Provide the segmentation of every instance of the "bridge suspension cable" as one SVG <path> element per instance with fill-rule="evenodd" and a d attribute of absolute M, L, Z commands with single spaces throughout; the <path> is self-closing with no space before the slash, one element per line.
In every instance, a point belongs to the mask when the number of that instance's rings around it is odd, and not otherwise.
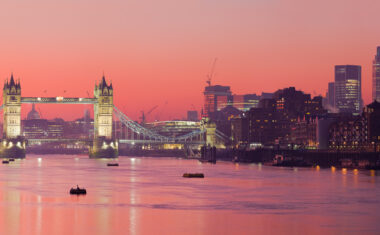
<path fill-rule="evenodd" d="M 204 133 L 205 133 L 205 130 L 203 129 L 196 130 L 181 136 L 173 137 L 169 137 L 161 135 L 149 129 L 142 126 L 131 119 L 115 106 L 114 105 L 114 110 L 116 115 L 119 119 L 124 125 L 135 133 L 139 135 L 143 135 L 145 137 L 143 138 L 148 138 L 148 140 L 153 141 L 169 143 L 176 143 L 190 141 L 195 137 L 200 136 Z"/>

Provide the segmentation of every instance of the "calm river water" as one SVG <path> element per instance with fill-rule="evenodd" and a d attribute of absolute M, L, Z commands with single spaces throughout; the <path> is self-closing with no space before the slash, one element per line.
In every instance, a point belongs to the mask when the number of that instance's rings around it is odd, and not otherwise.
<path fill-rule="evenodd" d="M 0 234 L 167 234 L 372 234 L 380 232 L 380 177 L 373 171 L 362 171 L 307 168 L 282 168 L 262 166 L 257 164 L 236 164 L 228 162 L 219 162 L 215 165 L 209 164 L 202 164 L 197 161 L 171 158 L 142 158 L 118 157 L 119 167 L 106 167 L 108 161 L 90 159 L 86 156 L 44 155 L 28 155 L 26 159 L 13 161 L 8 165 L 0 165 Z M 69 196 L 69 188 L 78 185 L 87 188 L 87 196 Z M 204 172 L 205 179 L 190 179 L 181 177 L 184 172 Z"/>

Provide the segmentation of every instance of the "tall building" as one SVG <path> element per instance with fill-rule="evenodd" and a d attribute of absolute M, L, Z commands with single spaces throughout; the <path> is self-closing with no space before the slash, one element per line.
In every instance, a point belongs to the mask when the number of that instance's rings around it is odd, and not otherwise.
<path fill-rule="evenodd" d="M 373 72 L 372 89 L 372 101 L 376 100 L 376 101 L 380 102 L 380 46 L 378 47 L 377 48 L 377 53 L 373 62 Z"/>
<path fill-rule="evenodd" d="M 361 66 L 353 65 L 336 65 L 335 68 L 335 84 L 334 82 L 335 100 L 334 105 L 340 113 L 351 113 L 355 115 L 359 115 L 361 111 L 362 102 L 361 85 Z"/>
<path fill-rule="evenodd" d="M 204 92 L 204 115 L 205 117 L 209 117 L 210 113 L 212 113 L 218 111 L 218 108 L 221 109 L 226 106 L 227 106 L 228 101 L 228 97 L 232 96 L 231 95 L 230 86 L 225 86 L 215 85 L 213 86 L 206 86 Z"/>
<path fill-rule="evenodd" d="M 327 96 L 328 101 L 328 105 L 330 109 L 334 108 L 335 98 L 335 89 L 334 82 L 329 82 L 328 85 L 328 98 Z"/>

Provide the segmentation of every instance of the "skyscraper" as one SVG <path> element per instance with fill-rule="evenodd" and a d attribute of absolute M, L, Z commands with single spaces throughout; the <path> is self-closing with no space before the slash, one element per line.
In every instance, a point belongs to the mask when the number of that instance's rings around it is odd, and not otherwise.
<path fill-rule="evenodd" d="M 376 101 L 380 102 L 380 46 L 378 47 L 377 48 L 377 53 L 373 62 L 373 72 L 372 89 L 372 101 L 376 100 Z"/>
<path fill-rule="evenodd" d="M 330 109 L 334 108 L 335 102 L 335 89 L 334 82 L 329 82 L 328 85 L 328 98 L 327 96 L 329 108 Z"/>
<path fill-rule="evenodd" d="M 227 106 L 228 100 L 228 99 L 231 95 L 230 87 L 228 86 L 212 85 L 214 86 L 206 86 L 204 92 L 205 103 L 204 104 L 204 116 L 209 117 L 210 113 L 216 112 L 217 111 Z"/>
<path fill-rule="evenodd" d="M 335 68 L 335 81 L 334 85 L 335 95 L 335 99 L 334 106 L 338 109 L 340 113 L 351 113 L 355 115 L 360 114 L 361 110 L 362 99 L 361 90 L 361 66 L 353 65 L 336 65 Z"/>

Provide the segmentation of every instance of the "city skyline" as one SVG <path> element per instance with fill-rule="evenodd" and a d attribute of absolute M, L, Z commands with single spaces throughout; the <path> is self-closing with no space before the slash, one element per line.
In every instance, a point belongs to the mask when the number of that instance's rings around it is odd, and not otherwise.
<path fill-rule="evenodd" d="M 288 4 L 276 1 L 240 1 L 232 3 L 227 1 L 177 2 L 166 0 L 159 3 L 152 1 L 142 3 L 122 1 L 66 1 L 53 4 L 44 0 L 35 1 L 31 5 L 6 0 L 1 3 L 0 15 L 0 29 L 4 36 L 0 45 L 1 57 L 0 80 L 9 77 L 11 72 L 22 80 L 24 96 L 63 96 L 86 97 L 87 91 L 91 92 L 95 81 L 101 77 L 103 73 L 117 85 L 115 92 L 115 103 L 134 119 L 138 119 L 141 110 L 148 110 L 155 105 L 159 105 L 158 111 L 162 112 L 160 119 L 183 118 L 193 104 L 199 111 L 203 105 L 202 92 L 214 58 L 218 58 L 212 84 L 229 85 L 236 94 L 269 92 L 292 86 L 311 94 L 325 94 L 327 83 L 334 80 L 334 66 L 338 64 L 356 64 L 362 66 L 363 99 L 365 104 L 371 103 L 372 71 L 372 61 L 379 42 L 380 32 L 376 31 L 376 11 L 380 6 L 379 1 L 368 1 L 359 3 L 355 1 L 306 3 L 299 1 L 292 1 Z M 53 106 L 40 107 L 45 116 L 52 117 L 57 113 L 62 113 L 64 119 L 74 119 L 71 113 L 82 113 L 83 108 L 79 106 L 67 107 Z"/>
<path fill-rule="evenodd" d="M 0 234 L 113 234 L 212 234 L 375 234 L 380 233 L 380 79 L 380 33 L 378 21 L 380 0 L 322 0 L 316 1 L 294 0 L 186 0 L 0 0 L 0 82 L 2 86 L 0 155 Z"/>

